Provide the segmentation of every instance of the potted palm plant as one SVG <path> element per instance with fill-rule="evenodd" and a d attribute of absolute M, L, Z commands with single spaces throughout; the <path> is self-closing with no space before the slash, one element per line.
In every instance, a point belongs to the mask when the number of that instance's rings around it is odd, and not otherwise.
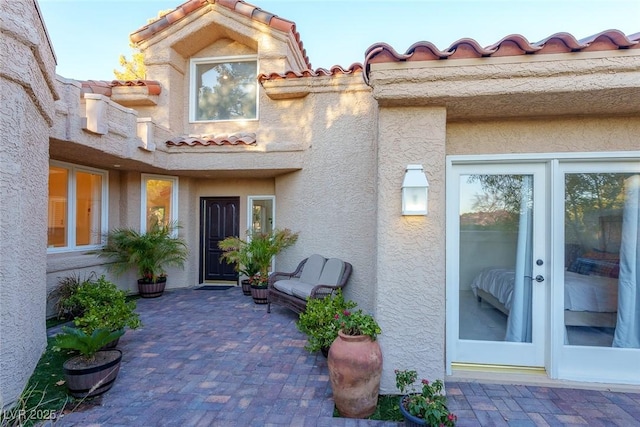
<path fill-rule="evenodd" d="M 104 328 L 97 328 L 89 335 L 81 329 L 66 327 L 55 337 L 55 350 L 68 349 L 80 353 L 64 362 L 63 367 L 67 387 L 72 396 L 80 398 L 93 397 L 108 391 L 112 386 L 118 374 L 123 353 L 117 349 L 102 349 L 110 343 L 118 339 L 124 332 L 123 330 L 114 331 Z"/>
<path fill-rule="evenodd" d="M 252 258 L 247 241 L 243 240 L 236 236 L 231 236 L 219 242 L 219 248 L 223 250 L 221 259 L 230 264 L 234 264 L 235 271 L 239 273 L 243 294 L 249 296 L 251 295 L 250 279 L 259 272 L 259 268 Z"/>
<path fill-rule="evenodd" d="M 219 243 L 219 247 L 226 252 L 221 256 L 230 263 L 233 262 L 233 254 L 228 257 L 224 254 L 231 252 L 231 253 L 238 252 L 242 254 L 241 264 L 245 269 L 249 264 L 253 268 L 252 272 L 257 271 L 249 276 L 252 297 L 256 304 L 267 304 L 267 298 L 268 279 L 273 257 L 285 249 L 293 245 L 298 240 L 298 233 L 295 233 L 290 230 L 286 229 L 275 229 L 270 232 L 251 232 L 246 240 L 239 239 L 238 237 L 229 237 Z"/>
<path fill-rule="evenodd" d="M 183 268 L 188 256 L 188 249 L 184 240 L 175 235 L 175 231 L 181 227 L 176 223 L 170 223 L 166 225 L 159 223 L 154 223 L 149 231 L 141 233 L 131 228 L 118 228 L 111 231 L 106 235 L 106 245 L 98 252 L 99 256 L 106 257 L 114 262 L 108 266 L 115 274 L 120 274 L 132 268 L 136 268 L 138 272 L 138 289 L 141 297 L 150 298 L 161 296 L 165 289 L 167 277 L 165 267 L 172 266 Z"/>

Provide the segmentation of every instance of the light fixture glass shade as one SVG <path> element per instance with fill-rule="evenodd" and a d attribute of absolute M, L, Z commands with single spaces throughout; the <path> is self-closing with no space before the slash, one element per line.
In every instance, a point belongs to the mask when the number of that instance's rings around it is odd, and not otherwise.
<path fill-rule="evenodd" d="M 428 182 L 425 174 L 422 165 L 408 165 L 405 174 L 402 187 L 402 215 L 426 215 L 428 208 Z"/>

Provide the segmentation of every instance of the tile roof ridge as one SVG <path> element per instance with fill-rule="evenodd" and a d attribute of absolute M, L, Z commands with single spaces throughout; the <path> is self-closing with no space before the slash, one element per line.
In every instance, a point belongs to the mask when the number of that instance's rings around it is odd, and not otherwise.
<path fill-rule="evenodd" d="M 87 93 L 96 93 L 110 97 L 112 92 L 112 88 L 111 81 L 101 80 L 77 80 L 81 85 L 81 95 Z"/>
<path fill-rule="evenodd" d="M 349 67 L 345 68 L 339 65 L 334 65 L 328 69 L 320 67 L 314 70 L 310 69 L 306 69 L 301 71 L 294 71 L 290 70 L 283 73 L 275 73 L 261 74 L 257 77 L 260 82 L 268 80 L 273 80 L 293 78 L 333 76 L 340 74 L 354 74 L 363 70 L 363 65 L 358 62 L 354 62 Z"/>
<path fill-rule="evenodd" d="M 478 57 L 489 56 L 494 53 L 496 49 L 487 48 L 483 48 L 475 39 L 471 38 L 461 38 L 450 45 L 445 51 L 450 53 L 449 57 L 454 58 L 467 57 L 471 57 L 473 56 Z"/>
<path fill-rule="evenodd" d="M 495 52 L 499 50 L 502 46 L 509 42 L 513 43 L 525 53 L 534 53 L 542 48 L 531 43 L 526 37 L 520 34 L 511 34 L 502 38 L 502 39 L 495 43 L 486 47 L 486 49 L 491 50 Z"/>
<path fill-rule="evenodd" d="M 385 43 L 377 43 L 370 46 L 365 52 L 365 59 L 363 67 L 365 83 L 369 84 L 369 73 L 371 64 L 378 63 L 435 60 L 525 55 L 530 54 L 556 53 L 586 51 L 599 51 L 625 49 L 631 48 L 636 49 L 640 48 L 640 32 L 628 36 L 616 29 L 606 30 L 578 41 L 571 33 L 559 32 L 533 44 L 520 34 L 512 34 L 505 37 L 496 43 L 483 48 L 476 40 L 469 38 L 463 38 L 453 43 L 444 51 L 440 51 L 432 43 L 423 41 L 415 43 L 404 54 L 400 54 L 392 47 Z"/>
<path fill-rule="evenodd" d="M 557 40 L 564 44 L 569 51 L 573 52 L 581 50 L 589 45 L 578 40 L 571 34 L 567 32 L 559 32 L 553 34 L 533 44 L 542 48 L 553 40 Z"/>
<path fill-rule="evenodd" d="M 227 145 L 256 145 L 256 133 L 248 132 L 239 132 L 232 134 L 226 134 L 217 136 L 205 134 L 199 135 L 177 136 L 166 141 L 165 144 L 168 146 L 184 146 L 184 145 L 192 147 L 197 145 L 206 146 L 214 145 L 218 146 Z"/>
<path fill-rule="evenodd" d="M 579 40 L 580 43 L 589 44 L 587 45 L 594 43 L 597 39 L 602 38 L 607 38 L 619 47 L 621 48 L 634 46 L 640 42 L 640 33 L 628 36 L 621 31 L 616 29 L 609 29 Z M 634 35 L 637 38 L 634 41 Z"/>
<path fill-rule="evenodd" d="M 110 83 L 112 87 L 147 87 L 149 95 L 159 95 L 161 92 L 161 86 L 160 82 L 155 80 L 139 79 L 133 80 L 114 80 Z"/>
<path fill-rule="evenodd" d="M 172 11 L 135 31 L 130 34 L 130 40 L 135 44 L 145 41 L 188 15 L 204 6 L 209 5 L 216 4 L 244 16 L 262 23 L 282 32 L 291 32 L 296 41 L 301 54 L 307 67 L 311 69 L 311 64 L 302 43 L 299 32 L 297 30 L 295 22 L 282 18 L 258 7 L 243 0 L 187 0 Z"/>

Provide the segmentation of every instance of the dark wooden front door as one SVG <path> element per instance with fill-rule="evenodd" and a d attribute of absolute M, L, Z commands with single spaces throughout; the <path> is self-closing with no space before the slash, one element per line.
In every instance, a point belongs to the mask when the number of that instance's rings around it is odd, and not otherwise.
<path fill-rule="evenodd" d="M 220 260 L 222 252 L 218 246 L 218 242 L 229 236 L 239 236 L 239 197 L 202 197 L 201 202 L 201 254 L 200 277 L 205 281 L 237 281 L 239 275 L 234 270 L 234 266 Z"/>

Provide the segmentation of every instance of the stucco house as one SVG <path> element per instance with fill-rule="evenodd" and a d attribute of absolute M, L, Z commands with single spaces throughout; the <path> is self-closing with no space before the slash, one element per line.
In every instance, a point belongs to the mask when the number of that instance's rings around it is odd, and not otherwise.
<path fill-rule="evenodd" d="M 354 269 L 345 294 L 375 316 L 384 331 L 379 339 L 385 357 L 381 392 L 394 392 L 393 368 L 417 368 L 422 376 L 435 378 L 479 372 L 497 377 L 517 373 L 547 380 L 640 384 L 639 196 L 640 192 L 640 32 L 629 36 L 611 29 L 582 40 L 564 32 L 535 43 L 513 34 L 486 48 L 471 39 L 461 39 L 444 50 L 420 41 L 401 54 L 386 44 L 371 45 L 360 64 L 313 70 L 294 23 L 240 0 L 190 0 L 130 36 L 144 53 L 148 81 L 78 81 L 55 74 L 56 60 L 35 0 L 0 3 L 0 121 L 1 125 L 0 174 L 0 408 L 15 402 L 46 345 L 47 294 L 64 275 L 103 271 L 103 260 L 87 252 L 101 246 L 101 233 L 117 226 L 147 227 L 149 218 L 179 221 L 191 250 L 187 268 L 170 272 L 169 289 L 237 280 L 230 268 L 219 262 L 216 241 L 228 235 L 244 235 L 249 228 L 286 227 L 300 232 L 298 243 L 275 260 L 278 271 L 292 271 L 300 260 L 315 252 L 349 261 Z M 428 204 L 416 216 L 403 211 L 403 181 L 410 174 L 426 177 Z M 133 274 L 115 281 L 135 293 Z"/>

